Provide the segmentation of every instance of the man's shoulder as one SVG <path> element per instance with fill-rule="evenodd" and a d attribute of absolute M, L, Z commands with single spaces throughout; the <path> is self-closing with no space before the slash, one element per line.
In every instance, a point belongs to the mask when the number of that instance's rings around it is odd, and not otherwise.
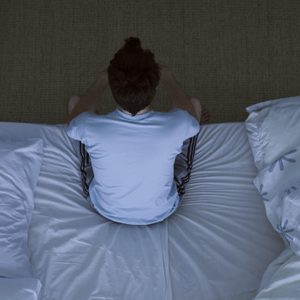
<path fill-rule="evenodd" d="M 88 111 L 86 111 L 81 113 L 77 116 L 75 116 L 77 117 L 73 119 L 77 119 L 79 121 L 83 121 L 88 119 L 93 118 L 96 116 L 97 116 L 94 112 Z"/>
<path fill-rule="evenodd" d="M 177 113 L 175 112 L 179 113 L 183 113 L 186 111 L 182 109 L 177 107 L 174 107 L 170 110 L 169 111 L 170 113 L 174 112 Z"/>

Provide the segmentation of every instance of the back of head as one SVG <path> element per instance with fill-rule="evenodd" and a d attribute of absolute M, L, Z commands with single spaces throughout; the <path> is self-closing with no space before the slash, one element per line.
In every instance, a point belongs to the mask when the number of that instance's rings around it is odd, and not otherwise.
<path fill-rule="evenodd" d="M 154 98 L 156 93 L 156 87 L 158 86 L 160 79 L 160 69 L 158 63 L 155 62 L 154 54 L 149 50 L 142 49 L 140 39 L 135 37 L 130 37 L 124 40 L 126 42 L 124 46 L 116 52 L 107 70 L 109 83 L 113 96 L 118 105 L 130 113 L 134 116 L 146 107 L 150 105 Z"/>

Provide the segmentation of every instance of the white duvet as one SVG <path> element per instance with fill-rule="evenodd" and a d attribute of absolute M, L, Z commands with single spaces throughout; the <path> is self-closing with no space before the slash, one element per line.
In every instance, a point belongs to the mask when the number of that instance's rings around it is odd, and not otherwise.
<path fill-rule="evenodd" d="M 260 284 L 256 300 L 281 299 L 297 300 L 300 299 L 300 144 L 295 147 L 287 148 L 284 154 L 277 160 L 270 164 L 260 171 L 254 180 L 255 185 L 263 196 L 266 209 L 266 213 L 273 227 L 282 238 L 285 244 L 286 248 L 268 267 Z"/>
<path fill-rule="evenodd" d="M 270 164 L 260 171 L 254 180 L 254 184 L 263 196 L 267 214 L 270 221 L 275 230 L 281 235 L 285 243 L 290 246 L 294 252 L 300 256 L 300 145 L 288 150 L 277 160 Z"/>
<path fill-rule="evenodd" d="M 143 226 L 136 226 L 114 223 L 94 212 L 82 194 L 80 171 L 80 159 L 75 150 L 78 144 L 66 135 L 66 124 L 48 125 L 1 122 L 0 127 L 1 136 L 28 137 L 41 137 L 44 142 L 44 158 L 35 193 L 35 206 L 32 217 L 29 234 L 29 246 L 33 268 L 42 283 L 41 300 L 181 300 L 185 299 L 194 300 L 250 300 L 255 296 L 264 272 L 268 266 L 283 250 L 283 243 L 266 218 L 264 206 L 260 195 L 253 184 L 253 179 L 257 173 L 243 123 L 229 123 L 204 125 L 198 139 L 192 173 L 181 205 L 174 215 L 160 223 Z"/>

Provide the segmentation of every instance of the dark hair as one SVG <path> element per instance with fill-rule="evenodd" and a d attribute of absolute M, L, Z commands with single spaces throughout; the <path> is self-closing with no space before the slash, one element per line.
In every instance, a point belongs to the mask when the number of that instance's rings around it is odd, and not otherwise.
<path fill-rule="evenodd" d="M 107 70 L 109 83 L 115 101 L 125 110 L 130 112 L 133 117 L 141 110 L 148 106 L 153 100 L 156 93 L 156 87 L 158 86 L 160 79 L 160 67 L 155 61 L 155 55 L 148 49 L 142 49 L 140 39 L 136 37 L 130 37 L 125 40 L 125 45 L 116 52 Z"/>

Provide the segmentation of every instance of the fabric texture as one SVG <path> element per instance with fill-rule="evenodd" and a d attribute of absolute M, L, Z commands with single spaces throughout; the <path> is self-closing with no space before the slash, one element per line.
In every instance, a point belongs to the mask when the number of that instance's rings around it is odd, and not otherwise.
<path fill-rule="evenodd" d="M 34 192 L 38 179 L 43 157 L 43 141 L 40 139 L 15 140 L 6 139 L 1 139 L 0 142 L 0 239 L 0 277 L 5 277 L 9 278 L 18 277 L 33 277 L 27 244 L 29 227 L 34 207 Z"/>
<path fill-rule="evenodd" d="M 296 255 L 289 247 L 284 249 L 280 255 L 270 263 L 265 272 L 260 283 L 260 285 L 257 291 L 257 294 L 253 300 L 268 300 L 272 299 L 285 300 L 299 300 L 300 290 L 300 257 Z"/>
<path fill-rule="evenodd" d="M 69 138 L 66 132 L 67 124 L 49 125 L 0 122 L 0 136 L 4 138 L 12 136 L 16 138 L 42 138 L 45 145 L 43 162 L 35 194 L 35 206 L 29 233 L 29 246 L 32 264 L 43 285 L 40 300 L 81 300 L 116 299 L 129 300 L 136 299 L 151 300 L 155 299 L 172 300 L 199 300 L 199 294 L 207 300 L 248 300 L 253 299 L 261 278 L 268 265 L 282 252 L 283 243 L 266 218 L 261 198 L 252 182 L 256 174 L 256 170 L 243 123 L 208 124 L 202 126 L 197 142 L 191 177 L 185 188 L 183 199 L 175 213 L 162 222 L 148 226 L 128 226 L 109 221 L 94 211 L 82 194 L 80 171 L 80 159 L 78 141 Z"/>
<path fill-rule="evenodd" d="M 300 96 L 293 96 L 291 97 L 286 97 L 277 99 L 273 99 L 260 102 L 254 104 L 247 107 L 246 106 L 246 110 L 250 115 L 250 113 L 255 111 L 259 111 L 268 107 L 284 107 L 294 105 L 299 106 L 300 98 Z"/>
<path fill-rule="evenodd" d="M 1 36 L 3 41 L 0 48 L 2 76 L 0 82 L 2 96 L 0 117 L 1 121 L 27 122 L 49 124 L 65 123 L 66 111 L 64 102 L 71 92 L 81 93 L 93 82 L 100 69 L 106 67 L 116 51 L 124 44 L 124 39 L 133 31 L 127 27 L 134 20 L 143 49 L 149 48 L 155 55 L 156 60 L 167 63 L 186 91 L 198 96 L 211 113 L 210 123 L 243 122 L 247 116 L 244 107 L 258 101 L 262 96 L 270 98 L 279 95 L 294 95 L 298 90 L 299 83 L 300 47 L 300 32 L 299 1 L 233 1 L 223 0 L 201 1 L 162 1 L 157 5 L 149 5 L 149 0 L 133 1 L 49 1 L 41 0 L 37 1 L 1 1 Z M 156 97 L 157 109 L 165 111 L 172 105 L 171 96 L 167 97 L 163 86 L 158 86 Z M 109 112 L 114 99 L 109 88 L 101 97 L 101 113 Z"/>
<path fill-rule="evenodd" d="M 91 112 L 85 112 L 73 119 L 69 124 L 68 135 L 80 141 L 80 151 L 82 158 L 81 168 L 84 192 L 93 203 L 93 207 L 110 220 L 122 223 L 136 225 L 145 225 L 162 221 L 174 212 L 178 206 L 180 197 L 189 178 L 192 158 L 195 150 L 196 136 L 200 130 L 199 122 L 187 112 L 174 107 L 169 113 L 150 111 L 133 117 L 129 114 L 117 109 L 110 114 L 101 117 Z M 182 153 L 178 158 L 179 163 L 174 171 L 174 164 L 176 156 Z M 194 136 L 194 140 L 186 141 Z M 93 176 L 96 169 L 97 175 Z"/>
<path fill-rule="evenodd" d="M 300 97 L 292 97 L 259 103 L 246 109 L 251 111 L 245 122 L 249 143 L 251 147 L 255 163 L 258 170 L 262 169 L 276 160 L 288 151 L 300 144 Z"/>
<path fill-rule="evenodd" d="M 38 300 L 42 284 L 41 284 L 40 280 L 33 278 L 0 278 L 0 290 L 1 300 Z"/>
<path fill-rule="evenodd" d="M 250 144 L 254 157 L 255 162 L 258 169 L 258 173 L 253 182 L 262 197 L 266 211 L 267 216 L 274 229 L 282 238 L 286 246 L 290 246 L 295 253 L 300 256 L 300 211 L 299 207 L 300 195 L 300 107 L 300 97 L 291 97 L 274 100 L 266 101 L 248 108 L 247 111 L 251 113 L 245 123 Z"/>
<path fill-rule="evenodd" d="M 280 234 L 286 246 L 290 246 L 294 253 L 300 256 L 300 208 L 299 204 L 300 200 L 300 143 L 296 148 L 287 152 L 277 160 L 259 172 L 253 181 L 254 184 L 262 196 L 263 198 L 267 216 L 274 229 Z"/>

